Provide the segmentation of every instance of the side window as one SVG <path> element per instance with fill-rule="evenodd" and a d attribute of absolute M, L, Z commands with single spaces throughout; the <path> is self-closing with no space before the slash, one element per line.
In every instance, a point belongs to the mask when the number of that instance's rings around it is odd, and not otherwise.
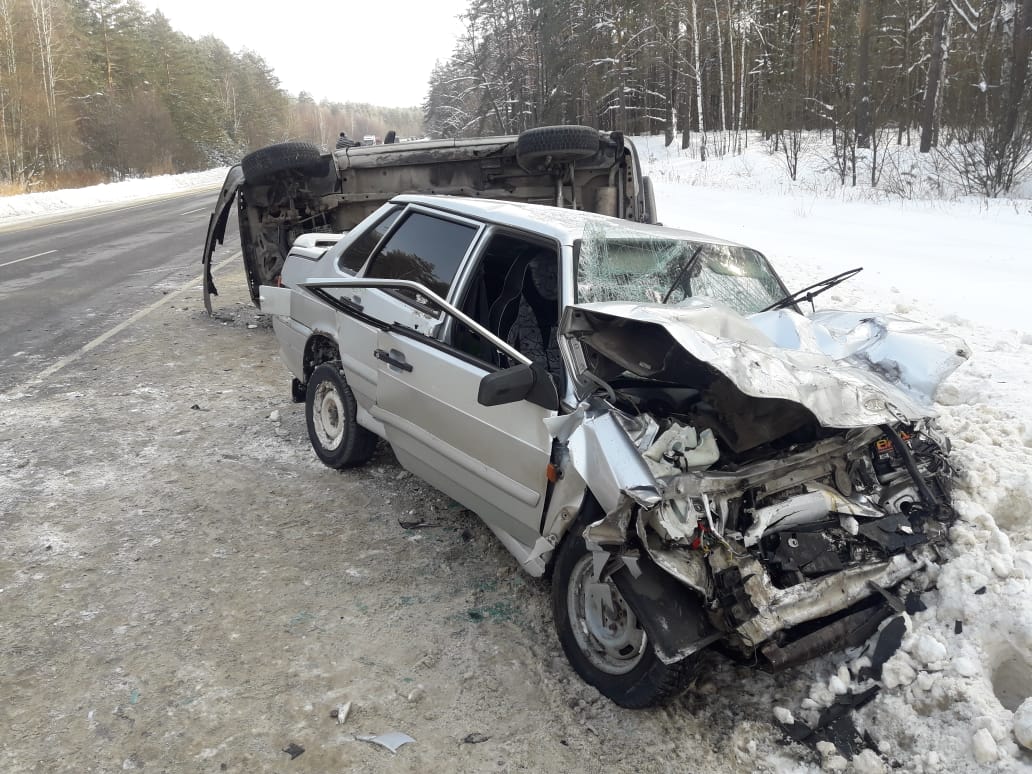
<path fill-rule="evenodd" d="M 558 348 L 557 333 L 559 318 L 559 254 L 556 245 L 527 239 L 505 232 L 494 235 L 481 255 L 479 263 L 462 300 L 461 309 L 476 321 L 529 358 L 542 364 L 557 377 L 561 374 L 561 361 Z M 457 348 L 486 362 L 501 366 L 507 365 L 492 345 L 460 323 L 453 328 L 452 344 Z"/>
<path fill-rule="evenodd" d="M 399 216 L 403 208 L 397 207 L 386 215 L 374 226 L 365 231 L 361 236 L 345 249 L 339 260 L 339 266 L 352 272 L 357 273 L 365 263 L 369 256 Z"/>
<path fill-rule="evenodd" d="M 475 227 L 446 220 L 415 211 L 406 218 L 374 257 L 365 276 L 372 278 L 401 279 L 420 283 L 441 297 L 446 297 L 452 282 L 465 254 L 476 235 Z"/>

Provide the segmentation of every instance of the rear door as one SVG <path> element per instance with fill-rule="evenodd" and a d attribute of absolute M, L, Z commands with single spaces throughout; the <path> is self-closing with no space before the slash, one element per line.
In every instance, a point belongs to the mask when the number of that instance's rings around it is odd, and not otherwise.
<path fill-rule="evenodd" d="M 480 233 L 480 224 L 463 219 L 445 217 L 431 210 L 410 206 L 396 221 L 390 221 L 376 240 L 374 233 L 370 238 L 372 252 L 361 267 L 358 262 L 362 255 L 361 246 L 356 243 L 357 253 L 349 247 L 341 257 L 341 270 L 361 268 L 360 275 L 371 278 L 415 281 L 445 296 L 456 273 Z M 331 292 L 349 311 L 337 317 L 337 339 L 345 372 L 361 409 L 367 412 L 375 405 L 379 366 L 372 353 L 376 350 L 379 325 L 396 324 L 421 334 L 431 335 L 440 321 L 441 311 L 423 303 L 416 292 L 407 290 L 355 287 L 343 292 Z"/>

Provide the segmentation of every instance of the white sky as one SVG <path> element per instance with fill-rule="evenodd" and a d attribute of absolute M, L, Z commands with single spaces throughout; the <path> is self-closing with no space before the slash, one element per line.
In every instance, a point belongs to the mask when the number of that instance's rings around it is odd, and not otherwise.
<path fill-rule="evenodd" d="M 274 70 L 283 88 L 292 93 L 307 91 L 317 100 L 364 102 L 389 107 L 419 106 L 426 95 L 428 80 L 435 62 L 449 59 L 462 24 L 455 18 L 468 7 L 468 0 L 392 0 L 388 2 L 343 0 L 288 0 L 281 2 L 232 3 L 215 0 L 140 0 L 148 11 L 160 9 L 174 28 L 196 39 L 210 33 L 221 39 L 235 52 L 246 47 L 260 54 Z"/>

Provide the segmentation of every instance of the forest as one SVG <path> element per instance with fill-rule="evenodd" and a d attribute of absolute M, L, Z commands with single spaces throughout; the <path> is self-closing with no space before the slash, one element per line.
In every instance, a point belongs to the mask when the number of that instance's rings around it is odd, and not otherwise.
<path fill-rule="evenodd" d="M 276 76 L 257 51 L 232 52 L 221 40 L 211 36 L 195 40 L 173 29 L 160 11 L 149 15 L 135 0 L 0 0 L 0 194 L 68 187 L 164 173 L 192 171 L 235 162 L 248 150 L 286 139 L 304 139 L 331 146 L 339 131 L 383 136 L 389 128 L 410 136 L 421 132 L 422 118 L 418 108 L 386 108 L 362 104 L 316 103 L 308 94 L 290 95 L 281 88 Z"/>
<path fill-rule="evenodd" d="M 844 185 L 866 174 L 875 186 L 879 154 L 890 144 L 911 145 L 942 158 L 975 192 L 990 197 L 1006 194 L 1032 163 L 1032 77 L 1032 0 L 509 0 L 470 0 L 455 49 L 427 74 L 428 88 L 422 109 L 318 102 L 306 93 L 288 95 L 258 51 L 233 51 L 213 35 L 196 40 L 174 30 L 160 12 L 149 14 L 134 0 L 0 0 L 0 193 L 14 193 L 198 169 L 235 162 L 249 150 L 280 140 L 306 140 L 331 147 L 337 133 L 445 137 L 510 134 L 542 124 L 581 124 L 633 134 L 662 134 L 700 159 L 739 152 L 755 131 L 796 178 L 802 146 L 817 133 Z"/>
<path fill-rule="evenodd" d="M 543 124 L 576 123 L 633 134 L 664 134 L 705 160 L 708 155 L 739 152 L 749 130 L 759 131 L 795 179 L 804 133 L 820 133 L 844 181 L 856 182 L 858 153 L 874 160 L 866 169 L 876 171 L 878 149 L 888 143 L 917 144 L 921 152 L 937 151 L 976 192 L 993 197 L 1007 192 L 1032 160 L 1029 63 L 1032 43 L 1032 0 L 565 0 L 473 0 L 464 18 L 465 30 L 450 59 L 435 68 L 425 106 L 427 129 L 433 135 L 506 134 Z"/>

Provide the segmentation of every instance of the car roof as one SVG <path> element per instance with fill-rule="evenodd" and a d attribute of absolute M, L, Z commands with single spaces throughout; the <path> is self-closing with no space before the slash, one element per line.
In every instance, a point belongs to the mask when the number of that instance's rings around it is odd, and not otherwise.
<path fill-rule="evenodd" d="M 554 238 L 566 245 L 584 237 L 584 231 L 600 227 L 624 237 L 675 239 L 743 247 L 739 243 L 692 231 L 635 222 L 585 211 L 560 208 L 548 205 L 468 197 L 405 194 L 394 197 L 392 201 L 398 203 L 413 203 L 488 222 L 534 232 Z"/>

